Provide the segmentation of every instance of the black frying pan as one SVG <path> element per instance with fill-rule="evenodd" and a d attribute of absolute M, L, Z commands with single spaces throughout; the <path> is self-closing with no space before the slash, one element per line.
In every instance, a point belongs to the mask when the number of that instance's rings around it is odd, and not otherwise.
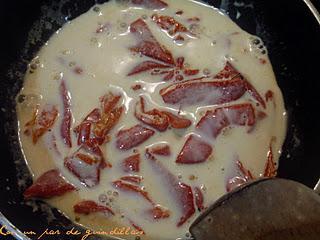
<path fill-rule="evenodd" d="M 280 161 L 279 177 L 296 180 L 310 187 L 314 186 L 320 175 L 320 123 L 319 119 L 320 103 L 319 97 L 320 93 L 320 25 L 303 0 L 207 0 L 208 3 L 222 9 L 245 30 L 262 38 L 268 48 L 270 57 L 280 86 L 283 92 L 289 119 L 287 136 Z M 39 49 L 62 24 L 86 11 L 96 2 L 105 2 L 101 0 L 3 0 L 0 7 L 0 28 L 1 32 L 0 57 L 0 152 L 1 156 L 0 179 L 0 211 L 4 214 L 0 218 L 0 223 L 8 225 L 8 220 L 21 230 L 34 230 L 41 232 L 47 228 L 64 230 L 72 228 L 73 224 L 56 210 L 49 207 L 45 203 L 37 202 L 37 210 L 23 203 L 22 194 L 25 186 L 18 186 L 19 180 L 27 176 L 27 185 L 31 184 L 32 180 L 24 161 L 20 150 L 17 135 L 17 125 L 14 99 L 22 85 L 23 75 L 26 70 L 28 61 L 30 61 Z M 48 239 L 73 239 L 65 236 L 56 236 Z M 319 10 L 320 0 L 314 0 L 314 4 Z M 1 235 L 0 239 L 11 239 Z M 24 239 L 17 233 L 16 238 Z"/>

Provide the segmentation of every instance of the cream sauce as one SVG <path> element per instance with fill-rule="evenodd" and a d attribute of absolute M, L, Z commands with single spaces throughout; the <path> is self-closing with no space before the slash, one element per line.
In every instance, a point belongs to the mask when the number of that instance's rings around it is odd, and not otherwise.
<path fill-rule="evenodd" d="M 157 157 L 172 174 L 188 185 L 202 187 L 204 194 L 204 205 L 209 206 L 226 192 L 226 181 L 237 172 L 235 164 L 237 158 L 257 177 L 263 173 L 271 138 L 276 137 L 272 145 L 275 162 L 279 157 L 286 130 L 286 116 L 281 92 L 278 87 L 271 65 L 266 55 L 262 55 L 252 40 L 257 38 L 243 31 L 227 17 L 216 9 L 196 1 L 174 0 L 164 0 L 170 7 L 159 10 L 150 10 L 113 1 L 97 6 L 64 26 L 54 34 L 29 66 L 38 66 L 26 74 L 24 85 L 21 94 L 27 95 L 27 100 L 18 105 L 18 112 L 21 144 L 28 164 L 35 179 L 50 169 L 59 168 L 65 178 L 79 189 L 78 191 L 47 200 L 73 220 L 78 216 L 80 217 L 79 223 L 94 230 L 111 230 L 113 226 L 130 226 L 128 218 L 144 229 L 146 234 L 141 239 L 174 239 L 184 237 L 192 221 L 201 213 L 197 211 L 182 227 L 175 227 L 181 214 L 179 207 L 170 194 L 161 177 L 156 174 L 148 160 L 144 158 L 145 148 L 158 143 L 169 143 L 172 153 L 171 157 Z M 204 163 L 190 165 L 176 164 L 175 160 L 183 146 L 188 135 L 195 132 L 195 127 L 207 110 L 216 108 L 218 106 L 185 106 L 167 105 L 163 101 L 158 91 L 172 83 L 161 81 L 161 76 L 151 76 L 148 72 L 127 77 L 127 73 L 139 63 L 150 58 L 130 53 L 129 48 L 135 45 L 136 40 L 129 28 L 130 24 L 142 16 L 156 39 L 170 50 L 175 58 L 183 56 L 192 69 L 199 69 L 213 76 L 222 70 L 227 61 L 231 62 L 257 90 L 263 97 L 270 89 L 274 94 L 273 101 L 267 102 L 267 107 L 264 111 L 268 117 L 258 121 L 253 131 L 248 134 L 248 127 L 232 127 L 213 140 L 209 140 L 213 147 L 213 156 Z M 87 188 L 72 174 L 65 168 L 63 159 L 77 150 L 76 137 L 72 132 L 73 148 L 68 148 L 63 144 L 60 134 L 60 126 L 63 114 L 63 108 L 59 88 L 62 79 L 65 80 L 71 99 L 71 107 L 73 116 L 72 129 L 80 124 L 88 113 L 99 105 L 99 98 L 110 91 L 120 93 L 125 107 L 125 113 L 110 134 L 112 140 L 101 149 L 113 168 L 101 170 L 100 183 L 92 188 Z M 142 184 L 156 202 L 171 211 L 170 218 L 154 221 L 144 214 L 149 203 L 137 195 L 118 191 L 118 196 L 107 195 L 117 190 L 110 183 L 126 175 L 121 168 L 122 160 L 133 154 L 132 150 L 122 151 L 115 148 L 116 135 L 119 130 L 129 128 L 140 123 L 134 116 L 135 105 L 141 95 L 145 96 L 147 110 L 154 108 L 167 110 L 177 114 L 179 110 L 184 116 L 193 121 L 193 125 L 185 130 L 170 130 L 156 134 L 136 148 L 142 156 L 140 174 L 144 179 Z M 58 119 L 51 131 L 46 133 L 37 144 L 33 144 L 31 138 L 23 134 L 24 126 L 31 118 L 36 104 L 43 106 L 48 103 L 58 106 L 59 115 Z M 155 13 L 162 15 L 174 16 L 176 20 L 188 27 L 193 23 L 187 22 L 188 18 L 197 17 L 201 20 L 191 27 L 197 31 L 196 35 L 184 35 L 186 41 L 176 42 L 153 22 L 151 16 Z M 100 194 L 105 194 L 113 199 L 110 207 L 116 212 L 116 216 L 112 217 L 99 213 L 82 216 L 73 213 L 73 206 L 82 199 L 91 200 L 98 202 Z M 246 94 L 231 104 L 247 102 L 250 96 Z M 131 87 L 140 83 L 144 89 L 135 92 Z M 58 153 L 52 143 L 52 136 L 56 138 Z M 182 15 L 174 14 L 180 10 L 184 11 Z M 263 110 L 260 105 L 257 109 Z M 101 27 L 101 32 L 96 32 Z"/>

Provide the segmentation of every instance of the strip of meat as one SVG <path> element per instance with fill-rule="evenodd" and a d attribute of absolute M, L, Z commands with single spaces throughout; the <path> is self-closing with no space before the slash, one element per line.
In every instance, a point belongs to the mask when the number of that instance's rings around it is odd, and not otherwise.
<path fill-rule="evenodd" d="M 147 112 L 145 110 L 145 102 L 144 98 L 140 95 L 140 101 L 137 101 L 135 111 L 135 115 L 137 119 L 146 124 L 156 129 L 161 132 L 166 130 L 167 129 L 169 125 L 169 121 L 167 116 L 160 111 L 155 109 L 152 110 Z"/>
<path fill-rule="evenodd" d="M 274 97 L 274 95 L 273 91 L 269 90 L 265 93 L 265 98 L 266 102 L 272 101 Z"/>
<path fill-rule="evenodd" d="M 138 230 L 141 235 L 145 235 L 145 231 L 136 223 L 132 220 L 130 219 L 128 219 L 130 224 L 131 224 L 131 226 L 135 228 L 137 230 Z"/>
<path fill-rule="evenodd" d="M 100 169 L 109 168 L 113 167 L 112 166 L 112 164 L 108 162 L 107 162 L 101 149 L 100 146 L 97 145 L 93 143 L 94 144 L 86 144 L 82 146 L 82 149 L 87 153 L 94 157 L 99 161 L 100 161 L 100 166 L 99 164 Z"/>
<path fill-rule="evenodd" d="M 253 107 L 252 104 L 248 104 L 244 103 L 246 104 L 240 104 L 229 106 L 224 108 L 225 113 L 228 118 L 230 123 L 234 125 L 243 126 L 254 126 L 256 122 L 255 112 Z"/>
<path fill-rule="evenodd" d="M 170 85 L 166 88 L 160 90 L 160 93 L 165 103 L 193 105 L 198 104 L 205 104 L 209 105 L 227 103 L 238 99 L 243 96 L 246 91 L 264 108 L 266 108 L 265 102 L 258 92 L 249 81 L 243 77 L 241 73 L 236 70 L 228 61 L 223 70 L 218 73 L 211 81 L 195 81 L 200 79 L 196 79 Z"/>
<path fill-rule="evenodd" d="M 107 135 L 118 123 L 121 117 L 124 110 L 124 107 L 122 106 L 112 110 L 109 114 L 103 114 L 100 121 L 96 124 L 94 125 L 93 134 L 94 132 L 96 142 L 100 145 L 101 145 L 106 142 L 107 136 Z"/>
<path fill-rule="evenodd" d="M 240 176 L 236 176 L 228 180 L 226 188 L 227 191 L 229 192 L 238 187 L 248 182 L 256 179 L 256 178 L 251 172 L 251 171 L 245 168 L 241 161 L 238 160 L 236 163 L 237 167 L 240 172 Z"/>
<path fill-rule="evenodd" d="M 164 102 L 168 104 L 193 105 L 199 104 L 210 105 L 221 104 L 226 103 L 237 100 L 245 94 L 246 90 L 246 86 L 244 82 L 241 78 L 237 78 L 227 81 L 188 81 L 171 85 L 165 88 L 160 90 L 160 94 L 162 97 Z"/>
<path fill-rule="evenodd" d="M 74 130 L 78 136 L 78 138 L 77 143 L 79 147 L 81 144 L 85 144 L 93 142 L 91 138 L 91 129 L 92 123 L 88 121 L 84 121 L 78 126 L 74 129 Z"/>
<path fill-rule="evenodd" d="M 262 97 L 261 96 L 251 83 L 250 83 L 247 81 L 245 81 L 245 84 L 247 92 L 260 104 L 261 104 L 263 108 L 266 108 L 266 104 Z"/>
<path fill-rule="evenodd" d="M 97 123 L 94 126 L 93 132 L 96 138 L 99 145 L 102 145 L 105 141 L 106 137 L 109 132 L 119 121 L 122 114 L 124 110 L 123 106 L 117 107 L 116 107 L 119 102 L 120 102 L 121 96 L 122 95 L 114 95 L 114 94 L 110 92 L 101 98 L 101 110 L 102 112 L 101 117 Z"/>
<path fill-rule="evenodd" d="M 191 17 L 193 18 L 188 18 L 187 21 L 190 22 L 199 22 L 200 20 L 200 18 L 198 17 Z"/>
<path fill-rule="evenodd" d="M 131 88 L 132 90 L 137 91 L 142 89 L 143 88 L 141 84 L 136 84 L 135 86 L 134 84 Z"/>
<path fill-rule="evenodd" d="M 83 122 L 97 123 L 101 118 L 101 113 L 100 109 L 96 108 L 94 109 L 84 118 Z M 78 127 L 77 127 L 73 130 L 76 132 L 78 132 Z"/>
<path fill-rule="evenodd" d="M 25 134 L 32 134 L 32 140 L 35 145 L 38 142 L 39 138 L 43 136 L 54 124 L 56 120 L 58 115 L 58 111 L 56 107 L 52 105 L 46 104 L 40 114 L 39 115 L 37 109 L 34 113 L 32 120 L 31 120 L 25 124 L 26 127 Z"/>
<path fill-rule="evenodd" d="M 142 182 L 143 178 L 142 176 L 138 176 L 134 175 L 136 176 L 125 176 L 120 178 L 120 180 L 121 180 L 134 183 L 140 184 Z"/>
<path fill-rule="evenodd" d="M 195 164 L 204 162 L 209 158 L 213 151 L 211 145 L 204 141 L 199 137 L 193 134 L 188 137 L 188 138 L 186 142 L 178 156 L 176 160 L 176 163 L 183 164 Z"/>
<path fill-rule="evenodd" d="M 173 17 L 154 14 L 152 17 L 152 19 L 162 30 L 167 31 L 170 36 L 174 36 L 177 33 L 190 33 L 186 27 L 173 18 Z"/>
<path fill-rule="evenodd" d="M 271 143 L 270 146 L 267 156 L 267 161 L 265 167 L 265 168 L 263 176 L 266 177 L 275 177 L 277 175 L 277 171 L 276 164 L 274 161 L 273 153 Z"/>
<path fill-rule="evenodd" d="M 211 136 L 212 138 L 216 138 L 222 131 L 222 130 L 230 125 L 230 122 L 228 118 L 224 112 L 222 108 L 221 110 L 209 111 L 207 111 L 205 116 L 200 120 L 196 127 L 199 131 L 207 136 Z"/>
<path fill-rule="evenodd" d="M 183 69 L 184 64 L 185 62 L 185 58 L 183 57 L 178 57 L 176 60 L 176 64 L 175 64 L 178 69 Z"/>
<path fill-rule="evenodd" d="M 129 72 L 127 76 L 130 76 L 142 73 L 147 71 L 156 69 L 171 68 L 172 66 L 162 64 L 157 62 L 151 61 L 144 61 L 135 67 Z"/>
<path fill-rule="evenodd" d="M 62 154 L 61 153 L 58 148 L 55 135 L 52 133 L 50 137 L 50 143 L 49 148 L 53 149 L 58 156 L 61 157 Z"/>
<path fill-rule="evenodd" d="M 136 154 L 131 156 L 123 160 L 122 169 L 126 172 L 139 172 L 140 170 L 140 154 Z"/>
<path fill-rule="evenodd" d="M 154 203 L 152 199 L 149 196 L 148 192 L 147 192 L 143 190 L 139 187 L 128 183 L 126 183 L 120 180 L 118 180 L 113 182 L 113 186 L 118 189 L 125 192 L 131 192 L 136 193 L 141 196 L 153 205 L 154 205 Z"/>
<path fill-rule="evenodd" d="M 180 129 L 189 127 L 192 123 L 189 119 L 183 118 L 172 113 L 166 111 L 162 111 L 155 109 L 148 111 L 145 110 L 145 102 L 144 98 L 140 95 L 140 99 L 141 100 L 136 103 L 135 114 L 136 118 L 142 122 L 156 129 L 161 132 L 167 130 L 167 129 L 169 125 L 174 128 Z"/>
<path fill-rule="evenodd" d="M 179 220 L 177 224 L 178 227 L 182 226 L 195 212 L 195 208 L 194 204 L 192 188 L 186 184 L 180 181 L 161 164 L 151 153 L 147 151 L 146 156 L 152 164 L 154 171 L 161 176 L 163 180 L 163 184 L 167 185 L 170 195 L 176 200 L 180 207 L 182 215 Z"/>
<path fill-rule="evenodd" d="M 65 193 L 70 192 L 75 190 L 74 186 L 66 182 L 66 180 L 65 180 L 57 169 L 53 169 L 53 170 L 48 171 L 43 174 L 28 188 L 26 190 L 23 195 L 25 199 L 36 198 L 50 198 L 52 197 L 64 195 Z"/>
<path fill-rule="evenodd" d="M 241 186 L 246 183 L 247 183 L 247 180 L 243 177 L 239 176 L 235 176 L 237 177 L 234 177 L 228 180 L 226 187 L 227 192 L 230 192 L 235 189 Z"/>
<path fill-rule="evenodd" d="M 186 75 L 189 76 L 193 76 L 199 74 L 200 70 L 198 69 L 186 69 L 182 72 Z"/>
<path fill-rule="evenodd" d="M 236 77 L 238 77 L 242 78 L 246 87 L 248 93 L 259 103 L 264 107 L 262 108 L 266 108 L 266 106 L 265 102 L 261 96 L 258 92 L 246 78 L 229 62 L 227 62 L 223 70 L 218 73 L 214 78 L 215 79 L 231 80 L 232 79 Z"/>
<path fill-rule="evenodd" d="M 196 205 L 198 209 L 198 211 L 200 211 L 204 210 L 204 199 L 203 194 L 200 188 L 199 187 L 195 187 L 194 189 L 195 199 Z"/>
<path fill-rule="evenodd" d="M 236 77 L 241 76 L 241 74 L 232 66 L 230 62 L 227 62 L 223 70 L 222 70 L 217 74 L 214 77 L 214 79 L 229 80 L 230 80 Z"/>
<path fill-rule="evenodd" d="M 247 181 L 252 180 L 256 179 L 255 178 L 251 172 L 251 171 L 245 168 L 241 161 L 237 161 L 237 164 L 238 168 L 243 176 Z"/>
<path fill-rule="evenodd" d="M 166 75 L 163 77 L 163 81 L 167 81 L 172 80 L 175 75 L 175 70 L 174 69 L 169 71 L 168 71 Z"/>
<path fill-rule="evenodd" d="M 130 48 L 131 51 L 138 53 L 157 60 L 162 61 L 162 62 L 167 64 L 174 65 L 174 60 L 172 55 L 165 47 L 160 45 L 153 35 L 146 23 L 141 19 L 138 19 L 130 25 L 130 32 L 134 35 L 137 40 L 137 45 Z"/>
<path fill-rule="evenodd" d="M 162 208 L 160 206 L 156 206 L 146 212 L 153 217 L 153 219 L 157 220 L 162 219 L 169 218 L 170 216 L 170 211 Z"/>
<path fill-rule="evenodd" d="M 107 140 L 107 135 L 115 126 L 119 121 L 121 117 L 124 110 L 124 106 L 117 107 L 120 101 L 121 97 L 120 95 L 116 95 L 109 93 L 101 98 L 101 109 L 96 108 L 88 114 L 81 124 L 74 128 L 74 132 L 77 134 L 78 140 L 78 145 L 85 144 L 87 145 L 92 144 L 100 145 L 104 144 Z"/>
<path fill-rule="evenodd" d="M 67 89 L 65 81 L 63 80 L 60 85 L 60 93 L 62 98 L 63 104 L 63 117 L 61 127 L 61 136 L 63 140 L 64 144 L 70 148 L 72 147 L 71 136 L 70 130 L 72 121 L 71 102 L 70 103 L 71 99 L 70 94 Z"/>
<path fill-rule="evenodd" d="M 188 128 L 192 124 L 191 120 L 184 118 L 183 118 L 180 116 L 178 116 L 170 112 L 164 111 L 160 111 L 168 117 L 170 126 L 173 128 L 178 129 Z"/>
<path fill-rule="evenodd" d="M 253 107 L 250 103 L 241 104 L 233 105 L 225 107 L 218 108 L 213 111 L 207 111 L 205 116 L 200 120 L 196 127 L 197 130 L 203 134 L 210 137 L 214 139 L 217 138 L 223 129 L 231 125 L 244 126 L 254 126 L 256 122 L 255 112 Z"/>
<path fill-rule="evenodd" d="M 32 135 L 32 128 L 35 126 L 37 117 L 39 113 L 39 105 L 36 105 L 36 107 L 33 112 L 31 120 L 28 121 L 25 125 L 25 127 L 24 134 L 28 136 Z"/>
<path fill-rule="evenodd" d="M 257 179 L 257 177 L 252 174 L 251 171 L 245 168 L 241 161 L 238 160 L 236 163 L 241 176 L 236 176 L 228 180 L 226 188 L 228 192 L 229 192 L 238 187 L 250 181 Z M 267 154 L 267 158 L 263 175 L 261 176 L 271 178 L 276 176 L 277 172 L 276 163 L 274 162 L 272 148 L 272 141 L 271 139 L 269 150 Z"/>
<path fill-rule="evenodd" d="M 107 166 L 112 167 L 105 162 L 102 152 L 98 146 L 91 146 L 91 148 L 83 144 L 75 153 L 68 157 L 64 158 L 64 164 L 70 172 L 74 174 L 80 181 L 88 187 L 94 187 L 99 183 L 100 179 L 100 169 Z"/>
<path fill-rule="evenodd" d="M 113 110 L 115 109 L 121 98 L 121 95 L 116 95 L 110 92 L 109 92 L 101 98 L 101 107 L 102 111 L 105 115 L 109 115 L 112 111 Z"/>
<path fill-rule="evenodd" d="M 161 0 L 131 0 L 131 3 L 135 5 L 138 5 L 145 8 L 154 10 L 166 8 L 168 5 L 168 4 Z"/>
<path fill-rule="evenodd" d="M 120 130 L 117 135 L 116 146 L 119 149 L 124 150 L 128 150 L 139 145 L 147 140 L 152 136 L 154 135 L 155 131 L 148 128 L 146 128 L 138 124 L 133 127 L 129 129 Z"/>
<path fill-rule="evenodd" d="M 91 213 L 102 212 L 106 212 L 112 215 L 115 215 L 115 213 L 108 207 L 100 205 L 99 206 L 96 202 L 88 200 L 84 200 L 76 204 L 73 208 L 75 213 L 87 215 Z"/>
<path fill-rule="evenodd" d="M 154 146 L 148 149 L 148 150 L 151 154 L 163 156 L 170 156 L 171 154 L 170 146 L 166 144 L 161 144 Z"/>

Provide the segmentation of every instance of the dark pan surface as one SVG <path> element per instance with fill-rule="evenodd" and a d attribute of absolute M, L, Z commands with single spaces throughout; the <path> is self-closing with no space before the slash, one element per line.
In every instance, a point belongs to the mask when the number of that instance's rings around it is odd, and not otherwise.
<path fill-rule="evenodd" d="M 247 31 L 261 37 L 267 46 L 278 82 L 283 92 L 289 117 L 288 134 L 280 163 L 279 176 L 299 181 L 312 188 L 320 176 L 320 159 L 319 154 L 320 142 L 319 138 L 320 134 L 319 114 L 320 106 L 319 94 L 320 90 L 319 64 L 320 48 L 320 27 L 302 0 L 268 0 L 247 0 L 243 1 L 229 0 L 211 0 L 207 2 L 226 11 L 231 18 Z M 72 228 L 72 224 L 55 210 L 51 210 L 44 204 L 40 204 L 37 211 L 33 212 L 33 208 L 22 203 L 21 193 L 25 186 L 18 187 L 18 181 L 24 175 L 28 176 L 28 184 L 32 183 L 20 151 L 16 131 L 15 103 L 14 98 L 22 85 L 23 74 L 26 70 L 27 62 L 33 58 L 37 51 L 62 24 L 88 10 L 97 1 L 91 0 L 55 0 L 51 1 L 39 0 L 26 1 L 16 0 L 10 0 L 1 2 L 0 13 L 0 27 L 1 31 L 0 58 L 0 151 L 1 155 L 0 182 L 0 210 L 18 229 L 43 231 L 48 227 L 52 229 L 59 228 L 63 225 Z M 48 223 L 47 218 L 48 214 L 52 220 Z M 62 237 L 58 239 L 72 239 Z"/>

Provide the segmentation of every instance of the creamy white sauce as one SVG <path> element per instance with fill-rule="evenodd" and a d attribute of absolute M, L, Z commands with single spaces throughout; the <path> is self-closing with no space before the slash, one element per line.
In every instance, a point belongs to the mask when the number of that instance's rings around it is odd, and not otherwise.
<path fill-rule="evenodd" d="M 67 180 L 77 187 L 78 191 L 48 200 L 52 204 L 74 220 L 73 205 L 83 199 L 99 202 L 99 195 L 115 191 L 110 183 L 125 175 L 121 168 L 122 160 L 133 154 L 132 150 L 120 151 L 115 148 L 115 135 L 121 129 L 129 128 L 140 123 L 134 116 L 135 105 L 139 95 L 145 96 L 147 109 L 160 108 L 176 113 L 180 110 L 183 115 L 193 121 L 193 125 L 187 129 L 158 132 L 152 137 L 137 147 L 142 157 L 139 175 L 144 177 L 142 184 L 155 201 L 172 212 L 170 218 L 154 221 L 145 215 L 148 204 L 144 199 L 136 195 L 119 191 L 119 197 L 114 197 L 111 206 L 117 214 L 111 218 L 102 214 L 91 214 L 87 216 L 80 216 L 80 223 L 95 230 L 109 230 L 114 226 L 131 226 L 127 219 L 131 219 L 145 230 L 146 234 L 142 239 L 173 239 L 185 236 L 192 221 L 199 215 L 198 211 L 182 226 L 178 228 L 176 224 L 181 214 L 177 204 L 168 192 L 168 187 L 163 185 L 161 177 L 156 175 L 149 161 L 144 158 L 145 148 L 160 143 L 169 143 L 172 153 L 171 157 L 157 157 L 176 177 L 181 176 L 181 181 L 191 186 L 201 186 L 204 190 L 204 205 L 208 206 L 226 193 L 226 180 L 236 172 L 235 162 L 237 158 L 257 176 L 263 173 L 271 138 L 277 137 L 272 146 L 276 162 L 280 154 L 286 127 L 286 118 L 282 95 L 277 85 L 271 65 L 266 55 L 261 55 L 251 40 L 255 38 L 242 30 L 226 16 L 216 9 L 195 1 L 175 0 L 164 0 L 170 7 L 154 11 L 132 6 L 120 5 L 114 1 L 99 5 L 100 11 L 91 10 L 67 24 L 53 36 L 41 50 L 33 63 L 37 62 L 38 68 L 31 74 L 27 72 L 22 93 L 28 96 L 36 96 L 34 101 L 18 104 L 21 143 L 28 163 L 35 179 L 45 172 L 53 168 L 59 168 Z M 183 56 L 192 69 L 209 70 L 213 76 L 224 68 L 226 61 L 230 61 L 248 80 L 262 96 L 270 89 L 274 94 L 274 105 L 272 101 L 267 102 L 267 118 L 257 121 L 254 131 L 248 134 L 248 127 L 233 127 L 211 141 L 214 153 L 205 163 L 190 165 L 176 165 L 175 160 L 190 133 L 195 132 L 195 125 L 208 109 L 213 109 L 218 106 L 186 106 L 181 109 L 174 105 L 165 105 L 158 91 L 173 82 L 161 82 L 161 76 L 151 76 L 149 72 L 127 77 L 128 72 L 139 63 L 149 58 L 130 53 L 129 48 L 135 45 L 136 40 L 129 30 L 130 24 L 145 15 L 147 16 L 146 22 L 156 39 L 170 50 L 175 58 Z M 87 188 L 63 166 L 63 159 L 77 150 L 76 137 L 72 132 L 73 147 L 69 149 L 63 144 L 60 134 L 60 126 L 62 119 L 63 107 L 59 91 L 59 86 L 63 78 L 71 95 L 71 107 L 73 115 L 72 129 L 81 123 L 85 116 L 100 104 L 98 99 L 109 91 L 122 93 L 125 112 L 117 126 L 110 132 L 111 141 L 102 148 L 105 156 L 114 167 L 101 171 L 100 184 L 93 188 Z M 31 138 L 23 134 L 25 123 L 30 120 L 36 103 L 42 106 L 48 103 L 58 106 L 59 116 L 51 132 L 46 133 L 35 146 L 32 142 Z M 174 16 L 176 20 L 189 27 L 188 18 L 199 17 L 200 33 L 195 36 L 186 36 L 184 42 L 177 44 L 151 20 L 151 16 L 156 12 L 160 15 Z M 232 104 L 247 102 L 250 96 L 246 94 Z M 53 148 L 51 140 L 53 136 L 57 139 L 58 152 Z M 136 84 L 141 84 L 144 89 L 137 91 L 130 89 Z M 97 27 L 105 25 L 105 31 L 96 34 Z M 83 69 L 81 74 L 74 73 L 75 66 Z M 183 13 L 180 17 L 174 13 L 183 9 Z M 262 64 L 260 59 L 265 59 L 266 63 Z M 190 176 L 197 177 L 190 181 Z M 120 218 L 123 213 L 127 218 Z"/>

